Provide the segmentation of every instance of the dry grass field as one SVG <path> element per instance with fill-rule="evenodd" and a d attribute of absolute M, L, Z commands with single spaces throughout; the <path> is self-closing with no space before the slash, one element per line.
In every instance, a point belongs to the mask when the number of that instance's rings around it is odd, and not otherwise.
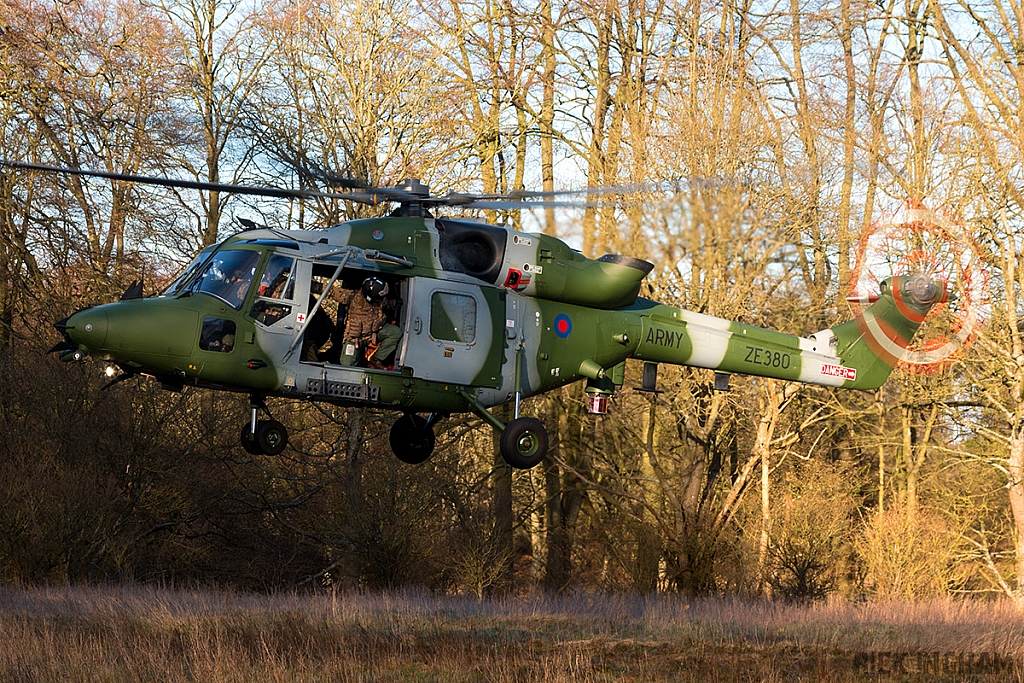
<path fill-rule="evenodd" d="M 0 682 L 15 683 L 34 681 L 284 682 L 289 681 L 700 681 L 1024 681 L 1024 616 L 1010 604 L 950 601 L 877 604 L 832 603 L 801 606 L 710 599 L 693 601 L 672 597 L 603 596 L 535 597 L 479 601 L 469 598 L 421 594 L 263 595 L 133 588 L 49 588 L 0 590 Z"/>

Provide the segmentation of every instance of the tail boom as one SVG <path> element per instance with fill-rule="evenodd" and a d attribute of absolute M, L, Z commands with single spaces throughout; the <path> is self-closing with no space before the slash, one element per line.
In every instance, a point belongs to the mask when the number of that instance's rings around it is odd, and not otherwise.
<path fill-rule="evenodd" d="M 877 388 L 886 380 L 931 308 L 945 298 L 945 283 L 932 280 L 923 275 L 894 277 L 882 283 L 882 293 L 876 302 L 855 319 L 804 338 L 679 309 L 661 306 L 643 316 L 641 337 L 633 354 L 638 359 L 712 369 L 721 372 L 754 375 L 828 386 L 863 389 Z"/>
<path fill-rule="evenodd" d="M 706 368 L 725 373 L 737 373 L 832 386 L 842 386 L 855 371 L 842 367 L 842 360 L 833 354 L 829 342 L 832 337 L 830 330 L 805 338 L 678 309 L 670 309 L 674 315 L 655 314 L 644 318 L 642 333 L 634 357 L 651 362 L 668 363 Z"/>

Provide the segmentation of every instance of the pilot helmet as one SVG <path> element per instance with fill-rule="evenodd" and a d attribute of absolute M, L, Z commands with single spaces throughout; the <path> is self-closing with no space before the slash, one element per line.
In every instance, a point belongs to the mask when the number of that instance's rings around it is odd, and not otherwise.
<path fill-rule="evenodd" d="M 369 277 L 362 283 L 361 290 L 367 301 L 371 301 L 378 300 L 388 294 L 388 284 L 377 277 Z"/>

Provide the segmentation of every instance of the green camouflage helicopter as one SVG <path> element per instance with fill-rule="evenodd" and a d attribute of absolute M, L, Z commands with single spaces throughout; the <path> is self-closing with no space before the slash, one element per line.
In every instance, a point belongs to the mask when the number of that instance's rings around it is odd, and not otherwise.
<path fill-rule="evenodd" d="M 390 431 L 390 444 L 398 459 L 411 464 L 425 462 L 435 447 L 434 423 L 452 413 L 473 412 L 501 433 L 500 452 L 511 467 L 535 467 L 546 455 L 548 436 L 540 421 L 519 415 L 520 399 L 585 379 L 590 412 L 604 413 L 608 396 L 623 384 L 626 359 L 644 360 L 642 390 L 654 391 L 659 362 L 714 369 L 716 389 L 727 389 L 730 372 L 853 389 L 874 389 L 884 383 L 931 308 L 947 298 L 946 282 L 924 273 L 888 277 L 875 300 L 859 317 L 803 338 L 663 305 L 638 296 L 641 284 L 654 265 L 622 254 L 589 259 L 552 236 L 515 231 L 474 220 L 434 217 L 429 209 L 440 205 L 482 209 L 520 209 L 553 204 L 552 193 L 432 196 L 425 185 L 411 179 L 394 188 L 375 188 L 335 179 L 342 191 L 321 192 L 182 181 L 10 162 L 4 165 L 21 169 L 86 175 L 170 186 L 275 197 L 335 198 L 370 204 L 390 202 L 399 206 L 389 217 L 347 221 L 322 230 L 280 230 L 251 226 L 202 251 L 168 287 L 143 299 L 141 283 L 133 283 L 119 301 L 82 310 L 55 324 L 65 338 L 52 349 L 64 361 L 102 360 L 121 369 L 114 382 L 139 375 L 154 377 L 166 388 L 180 390 L 187 385 L 249 394 L 252 412 L 241 428 L 241 445 L 252 454 L 279 455 L 287 444 L 287 428 L 271 417 L 264 399 L 272 396 L 403 412 Z M 362 297 L 389 326 L 388 357 L 371 357 L 385 346 L 385 340 L 346 338 L 356 308 L 365 309 Z M 488 409 L 514 400 L 516 416 L 506 424 Z"/>

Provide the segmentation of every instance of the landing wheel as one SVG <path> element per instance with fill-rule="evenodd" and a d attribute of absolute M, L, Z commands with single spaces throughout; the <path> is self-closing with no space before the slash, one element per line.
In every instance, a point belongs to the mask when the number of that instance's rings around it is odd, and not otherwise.
<path fill-rule="evenodd" d="M 260 455 L 263 453 L 259 449 L 255 436 L 251 430 L 251 423 L 247 422 L 243 424 L 241 434 L 241 444 L 246 452 L 252 455 Z"/>
<path fill-rule="evenodd" d="M 425 418 L 408 413 L 398 419 L 391 428 L 389 438 L 391 449 L 399 460 L 408 464 L 419 464 L 427 460 L 432 453 L 435 445 L 435 435 L 432 427 Z"/>
<path fill-rule="evenodd" d="M 548 435 L 542 423 L 535 419 L 526 417 L 513 420 L 508 423 L 500 438 L 500 450 L 503 457 L 510 466 L 519 469 L 528 469 L 534 467 L 542 461 L 546 454 L 548 446 Z"/>
<path fill-rule="evenodd" d="M 262 453 L 271 456 L 278 455 L 282 452 L 287 444 L 288 437 L 286 428 L 279 422 L 275 420 L 267 420 L 257 422 L 256 439 L 256 444 Z"/>

